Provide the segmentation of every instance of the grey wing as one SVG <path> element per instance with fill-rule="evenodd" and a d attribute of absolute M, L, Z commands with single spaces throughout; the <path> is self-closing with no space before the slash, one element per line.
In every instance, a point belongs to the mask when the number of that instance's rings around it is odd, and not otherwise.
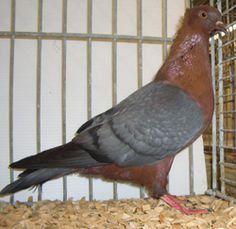
<path fill-rule="evenodd" d="M 107 110 L 107 111 L 96 116 L 92 118 L 83 124 L 76 132 L 76 134 L 78 134 L 83 131 L 90 128 L 98 125 L 104 122 L 105 120 L 105 122 L 116 113 L 117 107 L 113 107 Z"/>
<path fill-rule="evenodd" d="M 72 140 L 79 144 L 89 152 L 92 157 L 101 162 L 115 163 L 120 166 L 135 166 L 149 164 L 162 159 L 168 155 L 175 154 L 188 145 L 199 134 L 203 124 L 203 115 L 201 109 L 193 99 L 179 88 L 159 82 L 152 82 L 134 93 L 125 100 L 119 104 L 107 115 L 102 114 L 97 122 L 84 129 Z"/>

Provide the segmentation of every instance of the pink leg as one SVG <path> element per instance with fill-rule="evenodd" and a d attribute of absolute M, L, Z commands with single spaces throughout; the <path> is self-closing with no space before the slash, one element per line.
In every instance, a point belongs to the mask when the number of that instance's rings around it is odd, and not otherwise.
<path fill-rule="evenodd" d="M 181 205 L 183 204 L 187 204 L 188 202 L 188 200 L 181 200 L 177 198 L 177 196 L 169 194 L 165 194 L 169 196 L 167 197 L 174 199 L 176 203 L 177 203 Z M 164 201 L 166 202 L 165 199 Z"/>
<path fill-rule="evenodd" d="M 177 199 L 177 198 L 169 194 L 166 194 L 162 196 L 161 199 L 169 205 L 175 209 L 183 213 L 188 215 L 195 214 L 204 214 L 209 213 L 209 210 L 207 209 L 193 209 L 185 207 L 181 205 L 182 201 Z"/>

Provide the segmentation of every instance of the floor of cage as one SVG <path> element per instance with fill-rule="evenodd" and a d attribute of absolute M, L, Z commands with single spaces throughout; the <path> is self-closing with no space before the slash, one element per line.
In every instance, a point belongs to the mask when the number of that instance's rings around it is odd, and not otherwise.
<path fill-rule="evenodd" d="M 87 201 L 83 199 L 78 201 L 43 201 L 34 203 L 30 205 L 18 202 L 14 205 L 3 203 L 0 204 L 0 228 L 41 228 L 61 228 L 65 229 L 80 228 L 95 228 L 99 229 L 106 228 L 150 229 L 155 228 L 171 228 L 175 229 L 186 228 L 196 229 L 211 228 L 219 229 L 226 228 L 236 228 L 236 204 L 209 196 L 194 196 L 192 197 L 180 197 L 180 199 L 187 200 L 186 205 L 190 207 L 211 208 L 212 212 L 202 215 L 184 215 L 166 205 L 162 200 L 148 199 L 134 199 L 114 201 Z"/>

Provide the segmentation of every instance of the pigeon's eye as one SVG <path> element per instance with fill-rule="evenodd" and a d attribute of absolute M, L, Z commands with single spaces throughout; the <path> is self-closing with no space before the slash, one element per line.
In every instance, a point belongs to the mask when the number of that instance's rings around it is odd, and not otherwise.
<path fill-rule="evenodd" d="M 207 17 L 207 12 L 205 11 L 200 11 L 199 15 L 200 15 L 201 18 L 206 19 Z"/>

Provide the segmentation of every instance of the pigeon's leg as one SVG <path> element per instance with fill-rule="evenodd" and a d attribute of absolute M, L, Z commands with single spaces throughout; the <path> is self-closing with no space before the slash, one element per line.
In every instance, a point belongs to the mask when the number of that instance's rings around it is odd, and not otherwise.
<path fill-rule="evenodd" d="M 183 213 L 188 215 L 195 214 L 205 214 L 210 212 L 210 210 L 208 209 L 196 209 L 188 208 L 184 206 L 180 205 L 182 204 L 182 201 L 177 199 L 177 198 L 169 194 L 166 194 L 162 196 L 161 199 L 169 205 L 175 209 Z"/>

